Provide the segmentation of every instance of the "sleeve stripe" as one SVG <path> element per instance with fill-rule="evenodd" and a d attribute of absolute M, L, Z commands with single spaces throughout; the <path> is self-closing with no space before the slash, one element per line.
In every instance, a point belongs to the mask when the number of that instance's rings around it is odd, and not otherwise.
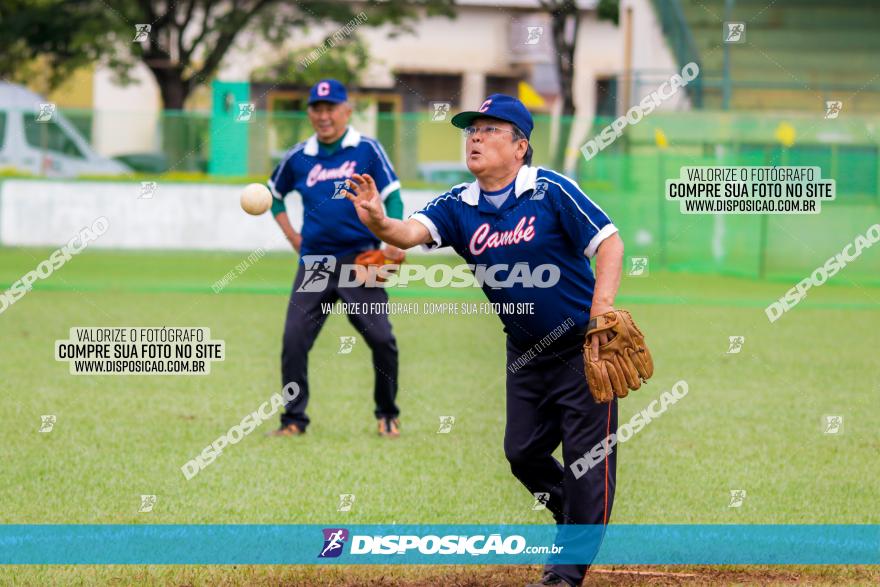
<path fill-rule="evenodd" d="M 379 143 L 373 140 L 365 138 L 365 142 L 370 145 L 381 162 L 387 177 L 387 181 L 391 182 L 395 181 L 393 170 L 384 150 Z"/>
<path fill-rule="evenodd" d="M 426 213 L 432 206 L 436 206 L 448 199 L 461 201 L 461 191 L 471 184 L 463 183 L 455 186 L 449 191 L 436 197 L 432 200 L 419 211 L 409 216 L 409 218 L 418 221 L 427 228 L 432 239 L 432 243 L 422 245 L 423 250 L 430 251 L 446 245 L 443 244 L 439 232 L 435 223 Z"/>
<path fill-rule="evenodd" d="M 423 209 L 423 212 L 427 210 L 431 207 L 439 204 L 443 201 L 449 198 L 453 198 L 458 197 L 451 193 L 447 193 L 436 198 L 427 204 Z"/>
<path fill-rule="evenodd" d="M 432 206 L 439 204 L 442 201 L 451 197 L 456 198 L 460 197 L 460 189 L 458 193 L 454 190 L 463 186 L 465 187 L 470 185 L 466 183 L 462 183 L 453 187 L 450 191 L 440 195 L 435 198 L 428 203 L 422 210 L 426 210 Z"/>
<path fill-rule="evenodd" d="M 564 193 L 569 197 L 577 208 L 588 220 L 596 230 L 597 232 L 601 230 L 600 229 L 589 215 L 583 210 L 575 199 L 562 185 L 548 178 L 542 178 L 551 183 L 557 185 L 561 190 Z M 588 198 L 581 192 L 582 195 L 592 204 L 604 214 L 605 213 Z"/>
<path fill-rule="evenodd" d="M 392 173 L 396 173 L 393 170 L 393 166 L 384 148 L 380 142 L 374 140 L 373 142 L 376 144 L 381 152 L 385 162 L 387 163 L 389 169 Z"/>
<path fill-rule="evenodd" d="M 583 192 L 575 181 L 568 177 L 562 174 L 549 170 L 544 169 L 545 172 L 548 171 L 552 173 L 562 179 L 566 181 L 572 187 L 582 196 L 594 207 L 600 211 L 603 214 L 610 219 L 610 217 L 596 202 L 591 199 Z M 561 185 L 558 182 L 557 185 Z"/>
<path fill-rule="evenodd" d="M 274 199 L 283 200 L 283 197 L 278 193 L 276 189 L 275 184 L 271 177 L 267 182 L 267 186 L 272 194 Z"/>
<path fill-rule="evenodd" d="M 268 181 L 267 184 L 274 196 L 280 199 L 283 199 L 283 195 L 278 193 L 274 183 L 289 161 L 293 156 L 304 148 L 305 143 L 299 143 L 289 150 L 281 161 Z"/>

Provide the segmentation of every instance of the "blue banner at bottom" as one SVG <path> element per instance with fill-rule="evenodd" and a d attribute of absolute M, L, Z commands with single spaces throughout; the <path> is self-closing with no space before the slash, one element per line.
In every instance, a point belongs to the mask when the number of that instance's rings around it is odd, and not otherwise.
<path fill-rule="evenodd" d="M 0 564 L 542 564 L 546 562 L 612 564 L 786 564 L 821 565 L 880 564 L 880 525 L 613 525 L 609 526 L 487 525 L 0 525 Z"/>

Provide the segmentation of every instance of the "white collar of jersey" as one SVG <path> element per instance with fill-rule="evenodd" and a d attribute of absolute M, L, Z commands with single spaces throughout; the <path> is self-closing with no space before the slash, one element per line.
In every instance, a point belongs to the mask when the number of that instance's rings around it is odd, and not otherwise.
<path fill-rule="evenodd" d="M 517 197 L 521 196 L 524 192 L 534 189 L 536 185 L 536 179 L 538 168 L 523 165 L 520 169 L 515 180 L 514 187 L 514 192 Z M 462 201 L 473 206 L 477 206 L 480 194 L 480 188 L 478 182 L 474 181 L 463 190 L 460 195 Z"/>
<path fill-rule="evenodd" d="M 341 144 L 341 148 L 351 147 L 355 147 L 359 144 L 362 135 L 355 129 L 349 126 Z M 303 152 L 306 156 L 317 156 L 319 151 L 319 144 L 316 133 L 314 134 L 307 139 Z"/>

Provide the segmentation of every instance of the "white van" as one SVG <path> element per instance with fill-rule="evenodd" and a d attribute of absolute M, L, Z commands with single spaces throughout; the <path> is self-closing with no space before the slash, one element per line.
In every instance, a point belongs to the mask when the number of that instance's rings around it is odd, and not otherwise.
<path fill-rule="evenodd" d="M 44 98 L 20 85 L 0 81 L 0 169 L 11 168 L 22 172 L 51 177 L 73 177 L 83 174 L 105 174 L 112 175 L 130 173 L 131 169 L 120 162 L 98 155 L 72 124 L 58 112 Z"/>

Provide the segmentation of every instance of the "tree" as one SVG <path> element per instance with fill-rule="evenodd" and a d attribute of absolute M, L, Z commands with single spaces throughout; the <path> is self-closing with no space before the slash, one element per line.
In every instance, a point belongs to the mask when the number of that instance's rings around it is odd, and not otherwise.
<path fill-rule="evenodd" d="M 575 113 L 575 109 L 573 96 L 574 60 L 580 22 L 580 15 L 576 0 L 540 0 L 541 7 L 550 14 L 552 35 L 555 54 L 555 63 L 562 101 L 562 116 L 571 118 Z M 567 145 L 570 137 L 571 125 L 561 124 L 554 157 L 554 167 L 558 169 L 564 166 Z M 597 10 L 599 20 L 609 20 L 617 24 L 619 11 L 619 0 L 600 0 Z"/>
<path fill-rule="evenodd" d="M 69 2 L 62 0 L 44 0 L 34 3 L 21 0 L 0 0 L 0 40 L 18 42 L 2 44 L 16 48 L 0 57 L 0 74 L 8 75 L 27 67 L 37 58 L 46 59 L 52 69 L 51 87 L 55 87 L 80 66 L 98 61 L 108 64 L 123 77 L 138 59 L 149 68 L 157 82 L 165 109 L 181 109 L 192 91 L 215 75 L 223 59 L 244 30 L 252 28 L 269 41 L 279 43 L 310 24 L 331 22 L 350 23 L 361 12 L 359 6 L 344 0 L 300 0 L 293 4 L 280 0 L 123 0 L 109 5 L 100 0 Z M 365 26 L 391 25 L 394 33 L 411 32 L 411 22 L 423 15 L 454 15 L 453 0 L 424 0 L 417 2 L 398 0 L 369 1 L 363 10 Z M 22 29 L 29 33 L 16 39 Z M 142 40 L 132 43 L 137 33 Z M 149 30 L 137 27 L 148 24 Z"/>
<path fill-rule="evenodd" d="M 343 37 L 339 42 L 331 37 L 325 38 L 322 43 L 297 49 L 282 56 L 275 62 L 251 71 L 251 82 L 276 84 L 278 80 L 284 80 L 286 84 L 303 87 L 310 87 L 322 79 L 333 78 L 350 87 L 359 85 L 362 72 L 366 70 L 368 63 L 368 50 L 360 38 L 356 34 Z M 300 118 L 294 118 L 280 121 L 273 129 L 279 139 L 280 144 L 295 144 L 299 139 L 302 126 L 309 123 Z M 306 97 L 302 99 L 275 105 L 280 110 L 305 109 Z M 320 67 L 309 67 L 313 60 L 320 61 Z"/>
<path fill-rule="evenodd" d="M 251 80 L 258 82 L 274 82 L 282 78 L 288 84 L 303 86 L 311 86 L 325 78 L 334 78 L 346 85 L 358 85 L 361 73 L 365 71 L 369 60 L 368 48 L 355 34 L 338 42 L 332 42 L 331 37 L 327 37 L 321 44 L 297 49 L 283 56 L 274 63 L 255 69 L 251 74 Z M 316 54 L 320 54 L 320 68 L 303 67 Z M 332 52 L 325 49 L 332 43 Z"/>
<path fill-rule="evenodd" d="M 73 2 L 18 0 L 0 0 L 0 64 L 0 77 L 13 82 L 28 83 L 38 80 L 44 92 L 56 88 L 78 69 L 89 65 L 101 58 L 125 81 L 129 81 L 126 74 L 130 66 L 116 57 L 117 36 L 108 26 L 107 7 L 98 2 Z"/>
<path fill-rule="evenodd" d="M 574 72 L 574 56 L 580 21 L 579 10 L 575 0 L 541 0 L 541 6 L 551 15 L 551 26 L 552 38 L 555 51 L 555 64 L 558 76 L 562 101 L 562 114 L 567 116 L 575 113 L 572 88 Z"/>

